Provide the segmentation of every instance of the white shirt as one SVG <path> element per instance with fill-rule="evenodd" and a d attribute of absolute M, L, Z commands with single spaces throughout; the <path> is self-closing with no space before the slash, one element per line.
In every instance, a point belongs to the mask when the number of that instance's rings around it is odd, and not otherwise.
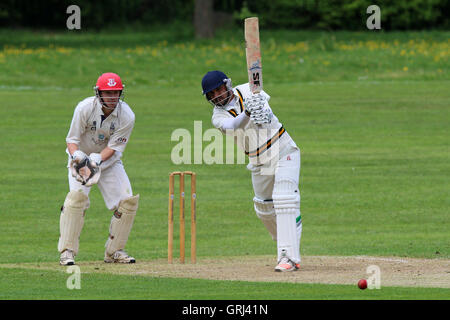
<path fill-rule="evenodd" d="M 275 115 L 272 116 L 271 123 L 267 124 L 257 125 L 249 120 L 242 129 L 231 130 L 226 128 L 227 119 L 239 116 L 243 112 L 245 107 L 244 103 L 252 94 L 248 83 L 236 86 L 233 90 L 235 97 L 225 108 L 217 107 L 213 107 L 212 124 L 224 133 L 235 136 L 238 147 L 246 153 L 249 157 L 250 163 L 258 165 L 268 162 L 288 145 L 296 145 L 294 143 Z M 261 93 L 269 102 L 270 96 L 262 90 Z M 271 110 L 269 104 L 267 107 Z"/>
<path fill-rule="evenodd" d="M 78 145 L 79 149 L 88 155 L 91 153 L 99 153 L 106 147 L 113 149 L 119 157 L 124 150 L 129 140 L 132 131 L 134 127 L 135 116 L 128 104 L 122 101 L 117 105 L 115 109 L 109 116 L 105 118 L 100 104 L 97 98 L 94 96 L 85 99 L 79 103 L 75 109 L 70 128 L 66 140 L 67 143 L 73 143 Z"/>

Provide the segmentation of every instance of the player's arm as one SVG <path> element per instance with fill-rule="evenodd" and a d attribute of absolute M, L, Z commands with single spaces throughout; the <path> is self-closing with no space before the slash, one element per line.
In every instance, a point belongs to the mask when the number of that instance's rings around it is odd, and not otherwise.
<path fill-rule="evenodd" d="M 90 160 L 97 160 L 96 162 L 98 163 L 103 162 L 107 160 L 113 156 L 115 152 L 116 151 L 108 147 L 106 147 L 99 153 L 92 153 L 88 156 L 92 159 Z M 79 149 L 78 145 L 74 143 L 67 143 L 67 147 L 69 152 L 72 157 L 76 157 L 77 154 L 76 151 L 81 152 Z M 94 156 L 94 155 L 98 155 L 99 156 Z M 96 158 L 94 159 L 91 158 Z"/>
<path fill-rule="evenodd" d="M 79 103 L 75 109 L 70 128 L 66 138 L 67 150 L 69 152 L 71 159 L 69 167 L 72 175 L 79 182 L 86 186 L 90 186 L 98 182 L 100 174 L 100 169 L 96 165 L 83 151 L 79 150 L 79 144 L 81 140 L 81 137 L 84 132 L 87 119 L 83 103 Z"/>
<path fill-rule="evenodd" d="M 112 157 L 115 154 L 116 150 L 109 148 L 111 147 L 106 147 L 100 152 L 101 160 L 102 162 L 106 161 Z"/>
<path fill-rule="evenodd" d="M 74 143 L 67 143 L 67 150 L 68 150 L 72 160 L 73 163 L 74 161 L 77 165 L 78 164 L 84 161 L 87 157 L 87 155 L 79 149 L 78 144 Z"/>
<path fill-rule="evenodd" d="M 84 103 L 80 102 L 75 109 L 74 112 L 68 134 L 67 133 L 66 140 L 67 146 L 69 151 L 71 155 L 77 150 L 79 149 L 79 145 L 81 141 L 81 136 L 84 134 L 87 122 L 87 117 Z"/>
<path fill-rule="evenodd" d="M 234 118 L 227 118 L 222 120 L 221 130 L 229 130 L 242 129 L 246 126 L 250 119 L 250 114 L 247 112 L 243 112 L 238 116 Z"/>
<path fill-rule="evenodd" d="M 72 162 L 78 164 L 84 161 L 88 156 L 78 148 L 81 141 L 81 136 L 84 134 L 87 122 L 86 105 L 82 100 L 75 108 L 68 134 L 67 133 L 66 140 L 67 149 L 72 159 Z"/>
<path fill-rule="evenodd" d="M 237 116 L 233 118 L 228 115 L 226 111 L 222 110 L 214 110 L 212 118 L 212 122 L 213 126 L 220 130 L 224 133 L 230 132 L 232 130 L 243 129 L 246 125 L 250 119 L 250 115 L 246 112 L 244 112 Z"/>
<path fill-rule="evenodd" d="M 67 148 L 69 152 L 69 153 L 72 157 L 73 155 L 79 148 L 77 144 L 73 143 L 67 143 Z"/>
<path fill-rule="evenodd" d="M 108 147 L 106 147 L 99 153 L 91 153 L 89 156 L 90 161 L 94 162 L 95 166 L 99 167 L 101 163 L 108 160 L 109 159 L 114 155 L 116 151 Z"/>

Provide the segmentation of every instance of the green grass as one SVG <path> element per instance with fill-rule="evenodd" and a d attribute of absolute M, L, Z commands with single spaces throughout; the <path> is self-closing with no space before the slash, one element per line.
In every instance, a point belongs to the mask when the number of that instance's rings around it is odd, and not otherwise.
<path fill-rule="evenodd" d="M 97 34 L 72 32 L 44 33 L 6 31 L 0 32 L 0 44 L 4 49 L 0 56 L 3 71 L 0 75 L 1 86 L 26 88 L 47 87 L 53 90 L 80 88 L 89 90 L 88 83 L 92 84 L 100 72 L 112 69 L 123 76 L 129 88 L 143 87 L 198 88 L 201 78 L 206 71 L 217 68 L 227 71 L 236 84 L 246 81 L 246 64 L 242 30 L 224 30 L 213 41 L 191 41 L 188 35 L 180 36 L 175 33 L 151 32 Z M 269 89 L 281 83 L 297 83 L 331 81 L 416 80 L 448 80 L 449 32 L 404 32 L 382 33 L 370 32 L 348 33 L 262 31 L 261 35 L 265 85 Z M 61 74 L 61 81 L 55 81 L 55 74 Z"/>
<path fill-rule="evenodd" d="M 0 278 L 0 285 L 4 288 L 14 287 L 14 291 L 8 290 L 0 291 L 0 299 L 5 300 L 84 300 L 88 299 L 131 300 L 257 300 L 368 300 L 387 299 L 404 300 L 408 299 L 421 300 L 426 299 L 441 300 L 448 299 L 449 289 L 422 288 L 386 287 L 379 289 L 361 290 L 355 285 L 291 284 L 230 281 L 220 281 L 191 279 L 157 278 L 153 277 L 81 274 L 81 289 L 68 289 L 65 285 L 70 274 L 65 273 L 64 269 L 60 272 L 53 272 L 34 270 L 12 269 L 1 269 L 4 278 Z"/>
<path fill-rule="evenodd" d="M 65 139 L 74 107 L 81 99 L 92 94 L 92 87 L 99 74 L 111 70 L 120 74 L 126 85 L 126 99 L 136 114 L 136 125 L 123 159 L 135 193 L 141 193 L 140 208 L 126 249 L 140 260 L 166 257 L 168 172 L 181 169 L 197 171 L 198 213 L 198 257 L 275 254 L 275 246 L 253 211 L 250 174 L 243 165 L 172 165 L 170 153 L 175 144 L 169 139 L 174 128 L 185 128 L 193 133 L 193 121 L 203 121 L 203 132 L 211 127 L 211 109 L 201 95 L 200 81 L 205 71 L 222 68 L 236 84 L 246 82 L 245 55 L 240 32 L 225 31 L 212 41 L 193 41 L 186 35 L 167 35 L 167 40 L 147 33 L 123 34 L 32 33 L 1 31 L 0 38 L 1 145 L 2 164 L 0 171 L 2 221 L 0 225 L 1 263 L 58 261 L 59 209 L 68 190 L 65 147 Z M 449 49 L 448 32 L 412 33 L 346 33 L 284 32 L 262 32 L 265 89 L 272 96 L 271 106 L 302 150 L 301 189 L 303 222 L 302 255 L 360 255 L 449 258 L 448 227 L 449 191 Z M 126 299 L 275 299 L 277 295 L 266 289 L 267 284 L 117 276 L 87 275 L 80 292 L 65 290 L 66 274 L 17 270 L 2 270 L 0 296 L 5 299 L 93 299 L 122 298 L 103 294 L 105 287 L 126 288 Z M 448 298 L 448 289 L 384 288 L 380 291 L 362 292 L 350 286 L 288 284 L 285 299 L 435 299 Z M 82 234 L 78 260 L 102 260 L 111 214 L 105 207 L 99 191 L 94 187 Z M 181 284 L 189 288 L 192 296 L 152 293 Z M 270 288 L 279 293 L 284 285 L 271 283 Z"/>

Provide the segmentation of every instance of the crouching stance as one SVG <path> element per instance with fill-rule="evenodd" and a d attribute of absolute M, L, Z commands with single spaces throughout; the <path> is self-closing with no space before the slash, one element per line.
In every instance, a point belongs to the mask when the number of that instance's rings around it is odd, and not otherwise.
<path fill-rule="evenodd" d="M 75 110 L 69 132 L 66 139 L 68 158 L 68 169 L 69 191 L 62 207 L 60 218 L 60 236 L 58 244 L 58 250 L 61 254 L 60 259 L 60 265 L 73 265 L 79 250 L 79 241 L 85 218 L 85 213 L 89 206 L 89 193 L 93 185 L 97 184 L 107 207 L 112 213 L 108 237 L 105 246 L 104 261 L 108 263 L 134 263 L 135 259 L 127 254 L 124 249 L 131 231 L 138 207 L 139 195 L 133 196 L 130 182 L 124 168 L 121 158 L 134 126 L 135 118 L 133 111 L 122 99 L 123 86 L 120 77 L 113 73 L 105 73 L 98 78 L 95 88 L 95 96 L 87 98 L 79 103 Z"/>
<path fill-rule="evenodd" d="M 300 214 L 300 193 L 298 189 L 300 169 L 300 150 L 274 114 L 268 103 L 270 96 L 262 90 L 259 94 L 252 94 L 248 83 L 232 87 L 231 80 L 222 71 L 211 71 L 204 76 L 202 82 L 203 94 L 213 107 L 212 124 L 226 134 L 234 136 L 239 148 L 249 157 L 249 163 L 247 167 L 251 172 L 254 195 L 253 203 L 256 214 L 270 234 L 273 240 L 277 241 L 277 264 L 274 271 L 280 272 L 297 270 L 300 266 L 300 242 L 302 230 L 302 222 Z"/>

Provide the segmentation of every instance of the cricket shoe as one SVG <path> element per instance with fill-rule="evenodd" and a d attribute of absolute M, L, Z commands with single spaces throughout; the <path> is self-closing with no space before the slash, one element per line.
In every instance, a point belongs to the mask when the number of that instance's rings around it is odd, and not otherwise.
<path fill-rule="evenodd" d="M 278 264 L 275 268 L 275 271 L 278 272 L 284 272 L 295 271 L 299 269 L 300 267 L 300 265 L 295 263 L 295 262 L 290 259 L 289 258 L 286 254 L 287 253 L 283 250 L 281 259 L 279 260 Z"/>
<path fill-rule="evenodd" d="M 126 252 L 122 250 L 119 250 L 114 253 L 115 254 L 109 255 L 105 252 L 105 256 L 104 261 L 106 263 L 134 263 L 136 262 L 135 258 L 129 256 Z"/>
<path fill-rule="evenodd" d="M 66 249 L 61 253 L 60 260 L 60 265 L 65 266 L 70 265 L 74 265 L 75 263 L 73 250 Z"/>

